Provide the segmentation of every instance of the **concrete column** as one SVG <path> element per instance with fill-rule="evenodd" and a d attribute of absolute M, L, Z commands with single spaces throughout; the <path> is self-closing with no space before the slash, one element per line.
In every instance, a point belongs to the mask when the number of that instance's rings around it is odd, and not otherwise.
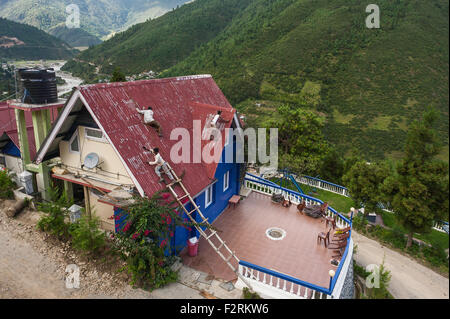
<path fill-rule="evenodd" d="M 50 113 L 50 109 L 44 110 L 39 110 L 32 113 L 33 126 L 35 138 L 36 149 L 39 149 L 43 143 L 47 135 L 51 128 Z M 39 169 L 40 173 L 36 175 L 37 181 L 40 186 L 42 195 L 45 200 L 51 200 L 47 190 L 51 187 L 50 176 L 50 170 L 47 165 L 48 164 L 44 162 L 39 165 Z"/>
<path fill-rule="evenodd" d="M 36 148 L 39 149 L 46 137 L 51 128 L 50 117 L 50 110 L 40 110 L 38 111 L 34 111 L 32 114 L 34 132 L 35 136 Z"/>
<path fill-rule="evenodd" d="M 31 163 L 31 160 L 29 148 L 29 144 L 27 130 L 25 117 L 25 113 L 23 110 L 15 109 L 15 113 L 17 125 L 19 141 L 20 147 L 21 155 L 23 162 L 24 170 L 26 165 Z"/>

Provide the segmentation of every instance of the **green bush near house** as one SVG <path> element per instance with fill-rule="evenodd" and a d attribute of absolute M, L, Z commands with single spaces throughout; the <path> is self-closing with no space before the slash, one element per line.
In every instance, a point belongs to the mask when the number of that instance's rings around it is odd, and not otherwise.
<path fill-rule="evenodd" d="M 135 199 L 135 203 L 127 208 L 127 216 L 126 223 L 121 231 L 115 234 L 115 245 L 127 265 L 123 269 L 131 275 L 131 286 L 138 287 L 149 290 L 157 289 L 176 281 L 178 277 L 178 273 L 171 268 L 175 260 L 170 254 L 172 250 L 171 244 L 175 227 L 181 226 L 188 230 L 195 225 L 182 218 L 181 212 L 174 210 L 173 203 L 168 204 L 160 193 L 156 193 L 149 199 L 140 197 Z"/>
<path fill-rule="evenodd" d="M 71 236 L 73 245 L 75 249 L 82 251 L 86 253 L 99 253 L 101 249 L 105 247 L 106 243 L 106 236 L 104 232 L 99 229 L 100 225 L 100 219 L 96 216 L 89 216 L 84 213 L 80 220 L 70 225 L 69 232 Z"/>
<path fill-rule="evenodd" d="M 47 232 L 61 240 L 69 240 L 70 238 L 69 227 L 71 226 L 65 221 L 68 217 L 68 212 L 67 208 L 71 206 L 72 202 L 68 200 L 64 193 L 62 195 L 58 189 L 59 188 L 51 188 L 49 192 L 51 200 L 49 203 L 45 201 L 37 205 L 39 210 L 43 212 L 44 214 L 38 222 L 37 227 L 42 231 Z"/>
<path fill-rule="evenodd" d="M 249 288 L 245 287 L 243 289 L 243 299 L 263 299 L 255 292 L 251 292 Z"/>
<path fill-rule="evenodd" d="M 14 195 L 13 191 L 15 184 L 10 178 L 7 174 L 7 172 L 5 171 L 0 170 L 0 199 L 11 199 L 15 196 Z"/>

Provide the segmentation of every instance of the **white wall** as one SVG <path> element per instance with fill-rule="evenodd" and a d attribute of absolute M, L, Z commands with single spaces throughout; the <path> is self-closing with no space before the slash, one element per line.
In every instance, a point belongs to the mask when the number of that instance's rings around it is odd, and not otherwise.
<path fill-rule="evenodd" d="M 16 174 L 12 176 L 12 177 L 14 181 L 18 184 L 18 180 L 17 176 L 21 173 L 23 172 L 23 167 L 21 158 L 19 158 L 4 154 L 0 153 L 0 156 L 4 157 L 6 162 L 6 167 L 8 171 L 12 171 Z"/>
<path fill-rule="evenodd" d="M 76 153 L 69 150 L 69 141 L 62 141 L 59 146 L 60 150 L 60 157 L 62 162 L 71 173 L 79 172 L 102 180 L 103 181 L 123 185 L 134 186 L 132 179 L 129 176 L 124 166 L 112 146 L 106 141 L 97 141 L 89 139 L 85 135 L 85 127 L 81 126 L 77 129 L 79 140 L 80 153 Z M 113 206 L 98 202 L 98 197 L 91 189 L 90 194 L 91 212 L 100 218 L 102 228 L 108 230 L 114 230 L 114 220 L 109 219 L 114 213 Z M 90 170 L 86 168 L 82 169 L 82 165 L 86 156 L 93 152 L 99 155 L 101 165 L 101 169 L 96 169 Z M 114 189 L 120 186 L 110 184 L 110 189 Z"/>

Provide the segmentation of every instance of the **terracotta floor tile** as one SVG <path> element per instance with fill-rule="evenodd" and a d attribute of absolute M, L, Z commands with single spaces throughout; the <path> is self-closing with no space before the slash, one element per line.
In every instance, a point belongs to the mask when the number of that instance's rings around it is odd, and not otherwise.
<path fill-rule="evenodd" d="M 252 192 L 249 197 L 241 201 L 239 205 L 224 212 L 212 225 L 221 230 L 220 236 L 236 254 L 240 259 L 266 268 L 275 270 L 299 279 L 324 287 L 328 287 L 329 283 L 328 271 L 337 268 L 330 264 L 334 252 L 317 243 L 317 234 L 326 230 L 325 223 L 321 220 L 298 214 L 295 205 L 287 209 L 271 202 L 270 197 Z M 236 279 L 236 275 L 231 270 L 209 245 L 203 237 L 199 243 L 199 255 L 193 258 L 187 256 L 186 248 L 181 254 L 184 263 L 195 269 L 209 273 L 216 277 L 228 280 Z M 286 237 L 280 241 L 273 241 L 266 236 L 266 230 L 272 227 L 280 228 L 286 231 Z"/>

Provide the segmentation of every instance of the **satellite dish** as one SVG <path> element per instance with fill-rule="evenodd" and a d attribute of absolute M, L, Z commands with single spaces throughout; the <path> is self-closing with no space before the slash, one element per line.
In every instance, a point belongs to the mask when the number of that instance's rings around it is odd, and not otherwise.
<path fill-rule="evenodd" d="M 99 156 L 95 153 L 89 153 L 85 158 L 84 163 L 84 167 L 89 168 L 87 169 L 91 169 L 96 168 L 99 163 Z"/>

